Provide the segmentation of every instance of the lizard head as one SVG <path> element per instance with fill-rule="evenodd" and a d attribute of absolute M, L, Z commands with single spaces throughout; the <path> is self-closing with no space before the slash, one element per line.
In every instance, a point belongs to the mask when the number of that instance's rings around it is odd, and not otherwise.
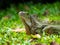
<path fill-rule="evenodd" d="M 20 11 L 19 14 L 20 16 L 24 16 L 28 14 L 28 12 L 22 11 Z"/>
<path fill-rule="evenodd" d="M 26 20 L 24 21 L 30 22 L 29 13 L 24 11 L 20 11 L 19 13 L 19 17 L 21 17 L 21 19 Z"/>
<path fill-rule="evenodd" d="M 27 17 L 29 17 L 29 13 L 24 11 L 20 11 L 19 13 L 19 17 L 26 19 L 30 19 Z"/>

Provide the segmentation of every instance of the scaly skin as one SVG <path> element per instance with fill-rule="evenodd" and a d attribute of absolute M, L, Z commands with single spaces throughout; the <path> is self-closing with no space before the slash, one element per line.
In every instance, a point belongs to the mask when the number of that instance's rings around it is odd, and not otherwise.
<path fill-rule="evenodd" d="M 38 17 L 35 15 L 29 15 L 28 12 L 20 11 L 19 14 L 24 24 L 26 29 L 26 33 L 29 34 L 34 34 L 39 33 L 37 34 L 42 34 L 42 32 L 46 32 L 47 30 L 48 35 L 50 33 L 51 35 L 52 31 L 55 35 L 56 34 L 60 33 L 60 25 L 56 25 L 50 24 L 46 23 L 48 24 L 44 23 L 43 23 L 39 21 L 38 22 Z M 51 30 L 50 31 L 50 29 L 51 29 Z"/>

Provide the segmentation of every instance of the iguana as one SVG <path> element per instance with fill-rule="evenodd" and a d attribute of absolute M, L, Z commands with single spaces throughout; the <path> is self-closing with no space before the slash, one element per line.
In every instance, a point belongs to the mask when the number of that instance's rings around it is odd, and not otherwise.
<path fill-rule="evenodd" d="M 43 24 L 40 20 L 39 22 L 37 15 L 29 15 L 29 13 L 24 11 L 20 11 L 19 14 L 19 15 L 21 18 L 24 24 L 26 29 L 26 33 L 29 34 L 42 34 L 43 32 L 47 32 L 49 34 L 54 33 L 55 34 L 59 34 L 60 32 L 60 25 L 56 25 L 50 24 L 46 23 L 48 24 L 44 23 Z"/>

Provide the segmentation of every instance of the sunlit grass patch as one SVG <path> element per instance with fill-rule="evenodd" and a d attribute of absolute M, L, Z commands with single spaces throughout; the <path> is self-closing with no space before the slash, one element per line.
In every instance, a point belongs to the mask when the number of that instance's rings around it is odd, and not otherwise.
<path fill-rule="evenodd" d="M 12 5 L 11 8 L 6 9 L 8 10 L 0 11 L 0 18 L 1 16 L 0 21 L 0 45 L 5 44 L 3 45 L 8 45 L 8 44 L 12 45 L 16 45 L 14 44 L 19 45 L 17 44 L 22 45 L 29 45 L 33 44 L 31 45 L 38 43 L 45 43 L 49 45 L 51 43 L 49 42 L 55 41 L 59 43 L 60 43 L 60 35 L 53 35 L 53 34 L 48 36 L 46 35 L 42 35 L 41 38 L 34 39 L 31 43 L 30 40 L 34 38 L 30 36 L 32 35 L 27 35 L 26 32 L 15 32 L 11 30 L 21 30 L 20 29 L 20 28 L 24 28 L 24 25 L 22 21 L 21 22 L 21 17 L 20 19 L 18 15 L 19 11 L 24 10 L 22 11 L 26 11 L 30 14 L 37 14 L 39 17 L 40 18 L 42 19 L 40 20 L 49 19 L 49 21 L 56 20 L 56 21 L 60 21 L 60 15 L 59 17 L 60 13 L 60 10 L 59 12 L 60 7 L 59 2 L 57 3 L 55 3 L 51 5 L 52 4 L 43 4 L 43 5 L 39 3 L 34 5 L 35 4 L 28 4 L 30 3 L 26 4 L 20 4 L 18 5 L 20 6 L 16 7 Z M 43 15 L 46 10 L 50 11 L 49 12 L 49 14 L 45 15 Z M 27 10 L 27 8 L 28 8 L 28 9 Z M 18 29 L 18 28 L 19 28 L 19 29 Z"/>

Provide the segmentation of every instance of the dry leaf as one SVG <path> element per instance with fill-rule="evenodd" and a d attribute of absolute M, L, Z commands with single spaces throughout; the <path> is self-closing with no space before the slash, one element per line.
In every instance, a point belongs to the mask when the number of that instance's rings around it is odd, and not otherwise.
<path fill-rule="evenodd" d="M 49 14 L 49 10 L 44 10 L 46 11 L 42 14 L 45 16 L 47 16 Z"/>
<path fill-rule="evenodd" d="M 12 16 L 7 15 L 3 17 L 1 17 L 5 20 L 6 20 L 10 18 Z"/>
<path fill-rule="evenodd" d="M 36 35 L 30 35 L 34 38 L 40 38 L 42 37 L 38 34 L 34 34 Z"/>
<path fill-rule="evenodd" d="M 16 28 L 11 31 L 18 32 L 25 32 L 25 28 Z"/>
<path fill-rule="evenodd" d="M 54 41 L 49 44 L 51 45 L 60 45 Z"/>
<path fill-rule="evenodd" d="M 40 43 L 42 44 L 34 44 L 37 45 L 48 45 L 44 43 Z"/>
<path fill-rule="evenodd" d="M 25 5 L 24 7 L 26 10 L 30 10 L 29 6 Z"/>

